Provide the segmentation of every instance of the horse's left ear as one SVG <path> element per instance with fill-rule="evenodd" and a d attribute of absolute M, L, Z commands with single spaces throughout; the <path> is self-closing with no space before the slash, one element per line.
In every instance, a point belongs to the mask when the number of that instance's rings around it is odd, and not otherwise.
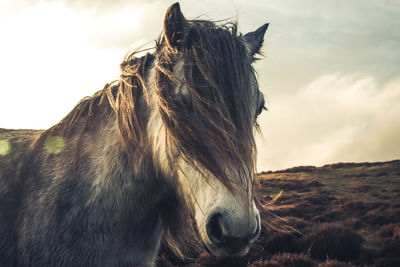
<path fill-rule="evenodd" d="M 175 48 L 179 50 L 183 45 L 189 30 L 189 23 L 182 14 L 179 3 L 177 2 L 169 7 L 167 11 L 164 19 L 163 32 L 165 40 L 170 47 Z"/>
<path fill-rule="evenodd" d="M 269 25 L 269 23 L 267 23 L 257 29 L 256 31 L 247 33 L 248 34 L 244 35 L 244 39 L 249 50 L 250 55 L 254 57 L 254 54 L 259 53 L 259 52 L 264 40 L 264 36 L 267 29 Z"/>

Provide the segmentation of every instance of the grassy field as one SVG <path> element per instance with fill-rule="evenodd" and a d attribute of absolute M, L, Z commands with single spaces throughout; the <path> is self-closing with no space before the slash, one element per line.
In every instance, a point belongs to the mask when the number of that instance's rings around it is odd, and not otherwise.
<path fill-rule="evenodd" d="M 400 266 L 400 161 L 373 163 L 338 163 L 317 168 L 312 166 L 303 166 L 275 172 L 264 172 L 259 175 L 260 186 L 263 197 L 262 203 L 278 217 L 266 214 L 264 220 L 273 223 L 288 231 L 281 232 L 273 231 L 264 227 L 261 236 L 258 241 L 252 248 L 248 256 L 244 258 L 230 258 L 222 260 L 218 260 L 211 255 L 205 253 L 184 264 L 191 266 L 333 266 Z M 172 260 L 167 260 L 168 256 L 162 255 L 159 261 L 159 266 L 174 266 L 183 264 Z"/>

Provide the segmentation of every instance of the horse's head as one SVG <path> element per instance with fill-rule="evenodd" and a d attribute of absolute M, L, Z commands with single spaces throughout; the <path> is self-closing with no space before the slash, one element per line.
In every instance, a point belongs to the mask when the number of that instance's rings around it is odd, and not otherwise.
<path fill-rule="evenodd" d="M 163 173 L 175 179 L 192 210 L 201 238 L 208 249 L 217 256 L 232 255 L 245 255 L 248 251 L 250 244 L 256 240 L 260 232 L 260 214 L 254 202 L 253 187 L 255 176 L 255 167 L 256 151 L 254 136 L 257 118 L 264 106 L 263 96 L 258 87 L 255 73 L 251 65 L 263 42 L 263 36 L 269 24 L 264 25 L 257 30 L 243 36 L 237 33 L 235 24 L 227 24 L 219 26 L 212 22 L 199 20 L 187 21 L 183 15 L 178 4 L 174 4 L 167 11 L 164 22 L 163 35 L 157 43 L 156 54 L 153 71 L 149 74 L 147 85 L 151 88 L 150 93 L 153 97 L 148 127 L 155 158 Z"/>

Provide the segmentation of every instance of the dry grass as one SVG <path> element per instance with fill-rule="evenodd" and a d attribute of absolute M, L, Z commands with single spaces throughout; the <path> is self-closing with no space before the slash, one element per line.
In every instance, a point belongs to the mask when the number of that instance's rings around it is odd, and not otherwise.
<path fill-rule="evenodd" d="M 311 266 L 328 267 L 369 266 L 400 266 L 400 160 L 382 163 L 340 163 L 317 168 L 310 166 L 298 167 L 276 172 L 263 173 L 259 175 L 261 187 L 265 202 L 275 201 L 271 208 L 272 212 L 280 216 L 298 230 L 291 233 L 277 233 L 263 229 L 262 234 L 247 256 L 243 258 L 230 258 L 219 260 L 209 254 L 203 254 L 185 262 L 174 261 L 172 255 L 162 254 L 157 266 Z"/>

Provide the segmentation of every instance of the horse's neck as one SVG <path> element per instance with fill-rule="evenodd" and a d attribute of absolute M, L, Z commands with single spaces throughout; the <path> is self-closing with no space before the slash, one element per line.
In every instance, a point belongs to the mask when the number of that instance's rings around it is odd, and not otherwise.
<path fill-rule="evenodd" d="M 78 135 L 73 138 L 72 141 L 76 147 L 77 152 L 77 157 L 80 157 L 79 163 L 86 166 L 81 166 L 81 168 L 86 167 L 96 180 L 96 184 L 103 180 L 107 180 L 108 178 L 117 174 L 116 172 L 122 172 L 125 167 L 120 163 L 126 159 L 124 159 L 119 131 L 117 123 L 113 114 L 109 114 L 93 124 L 96 128 Z"/>
<path fill-rule="evenodd" d="M 111 177 L 127 177 L 145 171 L 143 166 L 148 166 L 154 164 L 151 162 L 144 162 L 151 160 L 139 149 L 132 155 L 130 149 L 134 143 L 123 141 L 123 137 L 120 126 L 121 121 L 116 114 L 119 112 L 114 110 L 109 99 L 105 99 L 101 104 L 101 108 L 97 108 L 92 117 L 88 119 L 84 117 L 76 124 L 81 124 L 83 131 L 81 132 L 76 131 L 72 141 L 77 149 L 79 157 L 83 158 L 79 162 L 87 166 L 80 167 L 88 167 L 90 171 L 96 179 L 96 183 L 105 181 Z M 150 109 L 148 110 L 157 109 L 155 103 L 147 103 L 142 93 L 137 108 Z M 147 116 L 139 116 L 143 125 L 147 125 L 148 120 Z M 148 142 L 146 131 L 143 131 L 143 137 L 144 146 L 147 146 Z M 147 77 L 152 77 L 153 72 L 149 69 Z M 118 90 L 118 82 L 111 89 Z M 143 110 L 139 114 L 147 114 L 147 111 Z M 128 143 L 131 147 L 126 147 Z M 113 95 L 115 91 L 111 91 Z M 145 147 L 144 150 L 149 151 Z"/>
<path fill-rule="evenodd" d="M 125 151 L 125 148 L 122 142 L 117 121 L 113 112 L 105 117 L 102 121 L 97 123 L 97 128 L 83 134 L 73 140 L 78 150 L 78 158 L 79 169 L 82 170 L 80 176 L 90 183 L 93 189 L 92 195 L 89 202 L 96 202 L 104 192 L 115 192 L 109 197 L 119 203 L 123 199 L 144 198 L 142 199 L 152 198 L 147 200 L 150 204 L 158 198 L 155 189 L 157 182 L 153 173 L 152 162 L 147 159 L 143 154 L 138 151 L 135 155 L 131 155 Z M 148 192 L 153 192 L 152 194 L 148 194 Z"/>

